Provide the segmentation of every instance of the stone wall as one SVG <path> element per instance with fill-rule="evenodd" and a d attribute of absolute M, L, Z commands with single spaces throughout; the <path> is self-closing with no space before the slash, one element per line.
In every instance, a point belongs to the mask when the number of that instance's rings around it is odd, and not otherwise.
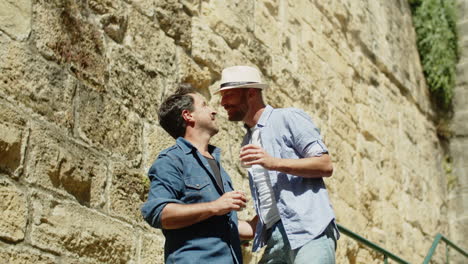
<path fill-rule="evenodd" d="M 223 148 L 223 165 L 234 180 L 236 189 L 249 190 L 245 172 L 237 163 L 242 124 L 228 122 L 218 95 L 212 94 L 218 86 L 222 67 L 245 63 L 258 67 L 271 88 L 266 91 L 266 101 L 276 107 L 294 106 L 305 109 L 320 127 L 335 164 L 335 175 L 326 181 L 339 223 L 411 262 L 421 262 L 430 246 L 434 235 L 439 232 L 446 234 L 458 228 L 448 215 L 448 185 L 442 163 L 446 154 L 439 139 L 415 44 L 415 34 L 407 1 L 339 0 L 208 1 L 196 0 L 89 0 L 85 1 L 37 0 L 2 0 L 0 6 L 0 218 L 0 259 L 10 263 L 163 263 L 163 239 L 160 231 L 147 226 L 138 212 L 148 190 L 146 172 L 159 151 L 173 144 L 173 140 L 158 126 L 156 111 L 163 97 L 171 93 L 178 82 L 190 82 L 217 107 L 221 131 L 211 142 Z M 382 257 L 343 235 L 337 251 L 338 263 L 382 263 Z M 254 263 L 259 256 L 244 250 L 246 263 Z M 241 213 L 242 218 L 252 218 L 253 209 Z M 437 258 L 443 259 L 443 252 L 437 252 Z"/>
<path fill-rule="evenodd" d="M 468 242 L 466 238 L 468 237 L 468 134 L 468 0 L 457 0 L 458 21 L 457 26 L 458 31 L 459 61 L 457 67 L 457 82 L 454 94 L 454 98 L 453 107 L 454 113 L 450 128 L 452 132 L 452 137 L 450 141 L 451 167 L 451 173 L 449 176 L 449 219 L 450 233 L 452 240 L 466 250 L 468 249 Z M 460 254 L 454 252 L 453 255 L 458 257 Z M 460 257 L 460 263 L 463 263 Z"/>

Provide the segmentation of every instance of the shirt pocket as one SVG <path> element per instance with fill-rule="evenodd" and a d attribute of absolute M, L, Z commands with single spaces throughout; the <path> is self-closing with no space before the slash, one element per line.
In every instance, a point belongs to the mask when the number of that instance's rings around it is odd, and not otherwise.
<path fill-rule="evenodd" d="M 213 200 L 212 193 L 212 187 L 210 183 L 206 178 L 199 177 L 191 178 L 185 180 L 185 192 L 184 203 L 192 203 L 207 202 Z"/>

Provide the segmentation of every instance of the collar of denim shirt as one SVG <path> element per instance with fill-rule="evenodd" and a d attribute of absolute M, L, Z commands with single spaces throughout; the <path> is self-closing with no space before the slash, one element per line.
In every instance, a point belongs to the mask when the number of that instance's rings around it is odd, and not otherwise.
<path fill-rule="evenodd" d="M 196 147 L 192 145 L 189 141 L 182 137 L 178 137 L 180 138 L 177 138 L 176 143 L 184 152 L 186 154 L 193 153 L 191 152 L 198 151 Z M 212 145 L 208 145 L 208 151 L 214 156 L 218 159 L 218 158 L 220 154 L 220 149 Z"/>

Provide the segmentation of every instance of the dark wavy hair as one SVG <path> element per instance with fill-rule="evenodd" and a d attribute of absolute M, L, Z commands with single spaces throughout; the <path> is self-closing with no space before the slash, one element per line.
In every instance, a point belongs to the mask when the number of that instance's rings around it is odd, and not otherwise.
<path fill-rule="evenodd" d="M 175 93 L 167 97 L 162 103 L 160 107 L 158 112 L 159 122 L 163 129 L 171 135 L 175 140 L 179 137 L 183 137 L 185 135 L 186 125 L 185 121 L 182 116 L 182 110 L 194 111 L 194 98 L 188 93 L 194 93 L 197 91 L 190 84 L 186 83 L 181 83 Z"/>

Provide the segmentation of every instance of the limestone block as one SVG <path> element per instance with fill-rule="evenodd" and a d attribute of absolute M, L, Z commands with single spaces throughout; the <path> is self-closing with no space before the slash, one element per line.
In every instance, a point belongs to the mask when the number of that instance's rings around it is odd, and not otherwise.
<path fill-rule="evenodd" d="M 151 68 L 147 68 L 145 64 L 136 59 L 127 49 L 116 47 L 111 51 L 113 59 L 109 66 L 109 84 L 108 88 L 117 99 L 126 107 L 135 111 L 138 115 L 152 119 L 156 119 L 159 106 L 162 95 L 166 89 L 166 80 L 160 73 Z"/>
<path fill-rule="evenodd" d="M 93 207 L 102 208 L 105 202 L 104 191 L 106 185 L 107 171 L 107 163 L 103 158 L 98 156 L 90 149 L 78 144 L 67 138 L 59 131 L 33 123 L 30 136 L 30 148 L 27 155 L 27 162 L 25 170 L 26 180 L 30 183 L 37 184 L 47 189 L 66 195 L 70 195 L 76 199 L 79 203 Z"/>
<path fill-rule="evenodd" d="M 0 100 L 0 122 L 5 123 L 11 124 L 12 126 L 19 127 L 25 127 L 26 125 L 26 118 L 24 114 L 20 112 L 17 106 L 17 105 L 12 104 L 3 100 Z"/>
<path fill-rule="evenodd" d="M 415 263 L 419 262 L 424 258 L 426 253 L 428 252 L 434 237 L 433 235 L 424 235 L 420 230 L 409 223 L 403 223 L 402 230 L 404 236 L 401 243 L 407 246 L 404 254 L 402 256 L 403 258 L 411 263 Z M 442 258 L 440 257 L 444 256 L 444 252 L 439 250 L 445 247 L 438 247 L 433 259 L 434 263 L 443 263 Z M 420 243 L 415 243 L 415 241 L 420 241 Z"/>
<path fill-rule="evenodd" d="M 460 111 L 466 110 L 467 109 L 468 101 L 468 83 L 465 85 L 456 86 L 454 90 L 453 105 L 454 112 L 455 114 Z M 466 57 L 468 58 L 468 54 Z"/>
<path fill-rule="evenodd" d="M 47 254 L 39 251 L 35 249 L 31 249 L 27 247 L 7 246 L 0 244 L 0 258 L 4 263 L 27 264 L 33 263 L 38 264 L 53 264 L 57 263 L 52 255 Z"/>
<path fill-rule="evenodd" d="M 400 243 L 402 238 L 408 234 L 403 234 L 403 223 L 401 220 L 401 213 L 399 209 L 394 206 L 387 204 L 384 200 L 377 202 L 376 210 L 372 221 L 374 226 L 377 226 L 373 229 L 374 237 L 378 239 L 374 241 L 388 250 L 395 253 L 399 255 L 400 254 L 405 252 L 404 248 L 405 244 Z"/>
<path fill-rule="evenodd" d="M 313 30 L 309 30 L 311 31 L 307 31 L 307 35 L 312 39 L 308 42 L 312 43 L 313 52 L 323 61 L 328 64 L 331 69 L 342 78 L 348 77 L 351 73 L 352 69 L 348 63 L 348 58 L 340 52 L 333 47 L 325 37 L 321 34 L 319 34 Z"/>
<path fill-rule="evenodd" d="M 329 126 L 332 131 L 336 132 L 342 139 L 346 141 L 354 147 L 356 146 L 356 141 L 358 132 L 357 131 L 356 125 L 352 120 L 351 116 L 347 113 L 343 113 L 336 108 L 332 108 L 330 113 Z"/>
<path fill-rule="evenodd" d="M 145 175 L 161 151 L 175 144 L 175 140 L 162 128 L 158 125 L 156 125 L 149 123 L 144 123 L 144 134 L 143 138 L 144 142 L 143 147 L 144 151 L 143 166 Z"/>
<path fill-rule="evenodd" d="M 252 32 L 255 26 L 254 22 L 254 18 L 255 3 L 250 1 L 238 2 L 223 2 L 216 1 L 212 2 L 201 2 L 201 11 L 200 18 L 205 22 L 217 33 L 226 38 L 227 43 L 234 44 L 231 40 L 238 38 L 242 38 L 242 36 L 229 36 L 222 33 L 232 33 L 236 34 L 243 33 Z M 224 29 L 228 31 L 223 30 L 219 31 L 216 29 Z M 269 5 L 277 5 L 277 3 L 273 3 Z"/>
<path fill-rule="evenodd" d="M 272 66 L 273 62 L 273 58 L 276 54 L 272 53 L 271 48 L 266 44 L 259 40 L 255 38 L 251 37 L 246 42 L 241 44 L 238 49 L 234 49 L 234 51 L 238 51 L 246 58 L 241 58 L 242 60 L 239 64 L 246 65 L 259 65 L 257 66 L 264 76 L 263 80 L 267 81 L 267 79 L 271 71 Z M 230 64 L 225 67 L 234 65 L 234 63 Z M 232 55 L 237 57 L 236 53 Z"/>
<path fill-rule="evenodd" d="M 236 50 L 231 50 L 223 38 L 217 35 L 199 18 L 193 17 L 192 20 L 192 56 L 195 61 L 208 67 L 215 74 L 217 78 L 220 78 L 222 69 L 227 66 L 240 65 L 245 65 L 248 60 L 243 54 Z"/>
<path fill-rule="evenodd" d="M 32 31 L 34 44 L 42 55 L 68 68 L 75 74 L 77 78 L 102 90 L 107 78 L 107 67 L 108 61 L 105 55 L 105 45 L 103 33 L 91 20 L 89 16 L 89 12 L 85 12 L 83 3 L 78 3 L 71 1 L 60 1 L 59 3 L 39 2 L 34 5 L 33 12 L 33 17 L 34 21 Z"/>
<path fill-rule="evenodd" d="M 327 135 L 327 139 L 326 144 L 328 148 L 330 157 L 331 157 L 334 166 L 333 179 L 337 178 L 340 183 L 347 178 L 353 181 L 358 181 L 362 175 L 359 171 L 360 163 L 360 157 L 358 150 L 346 141 L 341 139 L 339 135 L 335 133 L 331 133 Z M 343 195 L 343 197 L 347 197 L 347 195 Z M 353 189 L 352 186 L 351 184 L 350 188 Z"/>
<path fill-rule="evenodd" d="M 122 43 L 123 39 L 124 39 L 128 24 L 128 17 L 126 13 L 127 8 L 122 8 L 122 2 L 118 1 L 102 0 L 92 0 L 88 2 L 88 4 L 91 10 L 96 13 L 100 16 L 100 21 L 102 25 L 104 32 L 113 40 L 118 43 Z"/>
<path fill-rule="evenodd" d="M 147 178 L 146 171 L 131 169 L 120 163 L 112 163 L 112 183 L 110 189 L 110 207 L 111 213 L 127 219 L 133 222 L 142 222 L 143 220 L 140 210 L 141 205 L 147 200 L 147 196 L 149 189 L 149 181 Z"/>
<path fill-rule="evenodd" d="M 180 1 L 176 0 L 171 0 L 167 1 L 155 1 L 155 16 L 159 23 L 159 25 L 164 31 L 169 36 L 174 39 L 176 43 L 188 50 L 190 50 L 191 46 L 191 17 L 183 10 L 183 5 Z"/>
<path fill-rule="evenodd" d="M 464 85 L 464 86 L 468 85 L 468 61 L 463 61 L 463 60 L 457 64 L 456 67 L 456 84 L 459 86 Z"/>
<path fill-rule="evenodd" d="M 457 187 L 461 187 L 461 188 L 465 187 L 465 189 L 468 185 L 468 165 L 465 164 L 464 167 L 455 167 L 453 170 L 453 174 L 455 178 L 455 183 L 453 184 Z"/>
<path fill-rule="evenodd" d="M 358 118 L 356 105 L 353 96 L 352 92 L 351 87 L 347 87 L 341 78 L 336 75 L 332 75 L 328 80 L 321 82 L 326 86 L 328 91 L 325 96 L 325 100 L 326 100 L 337 109 L 343 113 L 347 113 L 350 118 L 351 118 L 353 122 L 357 122 Z M 320 102 L 317 102 L 316 105 L 320 105 Z"/>
<path fill-rule="evenodd" d="M 260 2 L 255 5 L 254 14 L 254 25 L 255 23 L 254 31 L 255 37 L 259 39 L 262 43 L 268 43 L 271 51 L 277 53 L 281 54 L 282 49 L 281 44 L 283 43 L 282 24 L 284 20 L 279 11 L 280 5 L 279 1 L 270 1 L 266 2 Z"/>
<path fill-rule="evenodd" d="M 141 237 L 141 263 L 164 263 L 164 238 L 161 231 L 158 229 L 152 229 L 152 232 L 145 232 Z"/>
<path fill-rule="evenodd" d="M 131 226 L 115 220 L 107 216 L 74 203 L 56 200 L 50 195 L 32 191 L 30 196 L 33 203 L 33 219 L 31 223 L 32 228 L 30 234 L 31 244 L 35 247 L 62 255 L 71 255 L 91 259 L 95 262 L 116 263 L 130 263 L 134 258 L 134 247 L 136 239 L 134 232 Z"/>
<path fill-rule="evenodd" d="M 456 136 L 467 136 L 468 134 L 468 109 L 464 109 L 466 110 L 461 110 L 454 113 L 454 116 L 452 122 L 451 129 Z"/>
<path fill-rule="evenodd" d="M 380 192 L 390 179 L 381 178 L 381 174 L 374 161 L 363 157 L 362 162 L 362 166 L 363 170 L 362 181 L 360 185 L 365 188 L 367 193 L 363 194 L 361 197 L 364 206 L 368 206 L 375 201 L 378 201 L 380 197 Z M 374 214 L 374 211 L 369 210 L 367 213 L 371 216 Z"/>
<path fill-rule="evenodd" d="M 102 15 L 105 14 L 112 13 L 116 11 L 121 7 L 121 3 L 119 1 L 105 0 L 92 0 L 88 1 L 89 8 L 98 14 Z"/>
<path fill-rule="evenodd" d="M 242 49 L 242 52 L 251 50 L 253 52 L 258 51 L 258 48 L 254 48 L 251 46 L 259 46 L 261 45 L 258 40 L 254 38 L 252 33 L 255 27 L 254 23 L 254 17 L 255 3 L 251 1 L 235 2 L 227 2 L 214 1 L 210 2 L 202 2 L 201 14 L 200 18 L 205 23 L 213 30 L 213 32 L 222 37 L 227 43 L 231 49 Z M 249 56 L 250 59 L 259 59 L 255 56 Z M 269 53 L 262 54 L 262 52 L 258 52 L 259 57 Z"/>
<path fill-rule="evenodd" d="M 32 5 L 31 0 L 21 0 L 15 1 L 11 0 L 8 0 L 0 2 L 0 29 L 7 33 L 7 34 L 15 39 L 20 40 L 25 40 L 29 35 L 31 31 L 31 17 L 32 11 L 31 9 Z"/>
<path fill-rule="evenodd" d="M 33 52 L 25 45 L 10 41 L 0 35 L 0 45 L 3 47 L 0 50 L 0 73 L 0 94 L 10 97 L 19 103 L 24 105 L 32 109 L 37 113 L 45 117 L 50 121 L 69 129 L 73 126 L 73 116 L 72 103 L 76 82 L 67 72 L 54 64 L 47 61 Z"/>
<path fill-rule="evenodd" d="M 17 242 L 23 240 L 25 236 L 28 219 L 28 204 L 25 193 L 1 175 L 0 182 L 0 217 L 3 221 L 0 221 L 0 238 L 4 239 L 11 242 Z"/>
<path fill-rule="evenodd" d="M 337 221 L 341 225 L 355 233 L 361 234 L 365 234 L 366 231 L 370 222 L 359 210 L 359 209 L 355 207 L 359 204 L 349 204 L 344 201 L 340 199 L 333 199 L 332 202 Z M 346 235 L 341 235 L 342 239 Z M 339 244 L 342 242 L 341 238 Z"/>
<path fill-rule="evenodd" d="M 183 49 L 179 48 L 177 50 L 176 56 L 178 68 L 178 76 L 177 81 L 181 83 L 189 83 L 207 97 L 209 92 L 208 88 L 212 81 L 212 78 L 208 67 L 199 65 L 191 58 L 187 55 Z"/>
<path fill-rule="evenodd" d="M 160 73 L 168 78 L 174 78 L 177 65 L 175 65 L 176 46 L 174 40 L 167 36 L 164 31 L 159 28 L 153 21 L 137 12 L 133 10 L 128 13 L 128 27 L 124 43 L 125 47 L 129 49 L 133 55 L 144 67 L 147 72 L 152 71 Z"/>
<path fill-rule="evenodd" d="M 456 26 L 457 30 L 457 34 L 462 37 L 468 36 L 468 20 L 460 20 L 460 22 L 458 22 Z"/>
<path fill-rule="evenodd" d="M 459 59 L 458 63 L 462 63 L 468 61 L 468 35 L 463 37 L 461 36 L 459 36 L 458 43 L 458 49 L 459 55 L 458 53 Z M 456 76 L 457 79 L 464 76 Z"/>
<path fill-rule="evenodd" d="M 105 95 L 88 89 L 89 88 L 81 85 L 78 89 L 78 94 L 77 113 L 78 117 L 77 126 L 77 135 L 81 138 L 100 148 L 103 148 L 108 151 L 114 156 L 118 158 L 122 158 L 137 165 L 141 162 L 141 141 L 142 125 L 138 116 L 120 102 Z"/>
<path fill-rule="evenodd" d="M 360 185 L 353 179 L 357 177 L 355 173 L 347 171 L 347 167 L 343 166 L 339 164 L 335 164 L 334 169 L 333 175 L 331 179 L 327 179 L 326 184 L 329 194 L 334 197 L 341 197 L 333 200 L 342 199 L 346 203 L 350 205 L 355 205 L 359 204 L 359 193 Z M 338 208 L 334 205 L 335 211 L 344 209 L 342 208 Z"/>
<path fill-rule="evenodd" d="M 150 17 L 154 17 L 155 10 L 156 0 L 123 0 L 126 2 L 132 5 L 132 7 L 145 16 Z"/>
<path fill-rule="evenodd" d="M 7 124 L 0 123 L 0 170 L 6 171 L 10 173 L 14 173 L 17 168 L 21 165 L 22 149 L 22 137 L 24 133 L 22 129 L 7 123 Z"/>
<path fill-rule="evenodd" d="M 389 126 L 389 122 L 378 115 L 374 112 L 371 108 L 364 105 L 359 104 L 355 107 L 357 107 L 357 114 L 358 120 L 357 127 L 359 127 L 361 134 L 369 140 L 376 140 L 381 144 L 385 146 L 388 141 L 388 136 L 386 130 Z"/>

